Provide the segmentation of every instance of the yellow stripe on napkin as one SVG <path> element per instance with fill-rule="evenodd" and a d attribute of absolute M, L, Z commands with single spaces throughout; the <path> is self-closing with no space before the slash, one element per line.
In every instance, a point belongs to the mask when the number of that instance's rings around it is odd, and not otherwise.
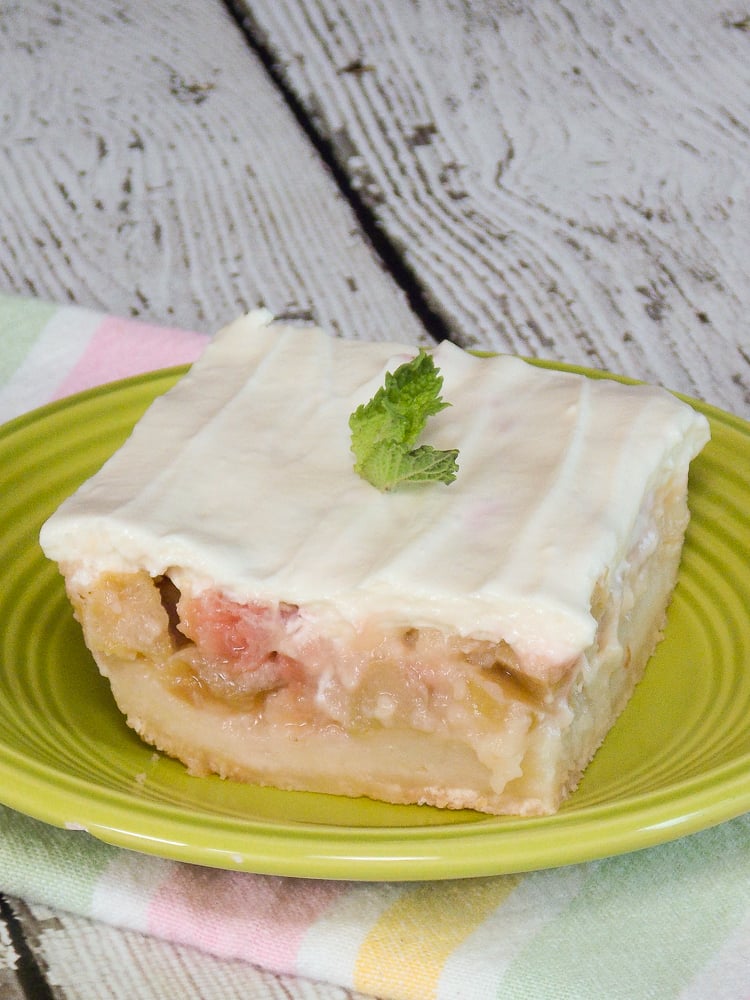
<path fill-rule="evenodd" d="M 354 987 L 365 993 L 431 998 L 436 996 L 443 967 L 450 955 L 508 896 L 524 876 L 510 876 L 419 884 L 403 894 L 383 913 L 362 943 L 354 968 Z"/>

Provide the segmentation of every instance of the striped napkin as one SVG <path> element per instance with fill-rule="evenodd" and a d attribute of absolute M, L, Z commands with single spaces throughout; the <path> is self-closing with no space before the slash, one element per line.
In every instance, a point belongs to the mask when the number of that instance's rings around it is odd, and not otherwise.
<path fill-rule="evenodd" d="M 750 814 L 673 843 L 606 860 L 535 873 L 428 883 L 366 883 L 288 878 L 216 870 L 153 857 L 103 844 L 84 832 L 59 830 L 0 806 L 0 888 L 2 892 L 288 974 L 317 979 L 394 1000 L 555 998 L 559 1000 L 668 1000 L 748 1000 L 750 996 Z M 81 309 L 0 296 L 0 419 L 5 420 L 35 406 L 74 391 L 139 372 L 194 360 L 205 342 L 205 336 L 112 317 Z"/>
<path fill-rule="evenodd" d="M 204 335 L 127 320 L 78 307 L 59 307 L 49 303 L 0 294 L 0 423 L 38 406 L 88 388 L 141 373 L 193 361 L 200 353 L 207 339 Z"/>

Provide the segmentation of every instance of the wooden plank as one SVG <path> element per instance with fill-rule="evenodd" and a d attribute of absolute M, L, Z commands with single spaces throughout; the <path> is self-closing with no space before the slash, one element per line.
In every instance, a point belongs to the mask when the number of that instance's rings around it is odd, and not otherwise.
<path fill-rule="evenodd" d="M 11 925 L 3 912 L 0 916 L 0 996 L 7 1000 L 27 1000 L 22 984 L 22 974 L 19 968 L 19 955 L 13 940 Z"/>
<path fill-rule="evenodd" d="M 304 109 L 360 199 L 386 233 L 460 342 L 607 368 L 668 385 L 750 416 L 750 334 L 748 330 L 747 260 L 750 248 L 750 35 L 747 19 L 701 0 L 570 5 L 555 0 L 460 3 L 453 0 L 400 4 L 387 0 L 308 0 L 235 0 L 249 35 L 295 103 Z"/>
<path fill-rule="evenodd" d="M 130 1000 L 134 997 L 153 997 L 162 1000 L 183 1000 L 198 996 L 203 1000 L 327 1000 L 366 1000 L 362 995 L 336 986 L 271 973 L 243 962 L 226 960 L 130 931 L 125 931 L 44 906 L 13 900 L 13 909 L 25 932 L 27 940 L 46 976 L 50 1000 L 88 1000 L 106 995 L 107 1000 Z M 4 984 L 0 977 L 0 996 L 9 1000 L 22 1000 L 25 994 L 2 991 Z M 41 992 L 29 992 L 27 996 L 42 1000 Z"/>
<path fill-rule="evenodd" d="M 333 179 L 220 0 L 182 0 L 156 4 L 140 0 L 125 5 L 89 0 L 63 5 L 40 0 L 0 7 L 0 121 L 3 127 L 0 142 L 0 290 L 79 304 L 210 332 L 248 308 L 263 304 L 280 314 L 313 319 L 348 336 L 421 340 L 425 335 L 403 292 L 386 272 Z"/>
<path fill-rule="evenodd" d="M 15 905 L 5 896 L 0 896 L 0 995 L 6 1000 L 64 1000 L 58 992 L 48 984 L 44 960 L 36 955 L 34 945 L 27 937 Z"/>

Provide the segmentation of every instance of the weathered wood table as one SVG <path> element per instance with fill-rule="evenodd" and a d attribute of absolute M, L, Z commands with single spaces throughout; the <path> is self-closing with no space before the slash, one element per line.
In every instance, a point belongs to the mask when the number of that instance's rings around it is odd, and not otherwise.
<path fill-rule="evenodd" d="M 391 338 L 422 342 L 448 337 L 460 343 L 601 368 L 657 383 L 750 418 L 750 17 L 746 4 L 638 0 L 587 5 L 517 0 L 357 0 L 184 0 L 150 4 L 147 0 L 0 1 L 0 290 L 209 333 L 245 309 L 264 304 L 280 315 L 313 320 L 345 337 Z M 4 997 L 302 997 L 343 1000 L 343 989 L 283 978 L 5 897 L 1 907 L 0 993 Z"/>

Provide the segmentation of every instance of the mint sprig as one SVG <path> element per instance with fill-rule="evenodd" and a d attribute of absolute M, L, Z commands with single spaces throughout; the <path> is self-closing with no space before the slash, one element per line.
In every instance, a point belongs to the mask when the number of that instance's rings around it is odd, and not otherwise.
<path fill-rule="evenodd" d="M 451 483 L 456 479 L 458 449 L 438 450 L 429 445 L 414 447 L 429 417 L 450 406 L 440 396 L 443 380 L 430 354 L 421 348 L 419 354 L 392 372 L 386 373 L 384 384 L 368 403 L 360 405 L 350 416 L 351 444 L 355 458 L 354 471 L 381 491 L 390 491 L 403 484 L 435 482 Z"/>

